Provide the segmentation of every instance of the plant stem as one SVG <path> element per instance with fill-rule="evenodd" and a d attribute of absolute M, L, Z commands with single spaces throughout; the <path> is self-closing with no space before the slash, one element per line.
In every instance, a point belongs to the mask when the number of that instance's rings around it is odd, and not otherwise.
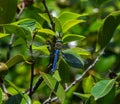
<path fill-rule="evenodd" d="M 34 33 L 30 43 L 30 47 L 29 47 L 31 58 L 31 74 L 30 87 L 30 91 L 29 96 L 31 97 L 33 93 L 32 92 L 33 83 L 34 75 L 34 65 L 35 65 L 33 53 L 32 45 L 35 37 L 35 33 Z"/>
<path fill-rule="evenodd" d="M 46 4 L 46 0 L 42 0 L 42 2 L 45 8 L 48 15 L 49 19 L 51 23 L 52 28 L 51 28 L 54 32 L 55 30 L 55 24 L 53 20 L 49 10 Z"/>
<path fill-rule="evenodd" d="M 14 39 L 14 34 L 12 34 L 10 40 L 9 44 L 8 45 L 8 49 L 7 56 L 6 60 L 9 60 L 11 55 L 12 46 Z"/>

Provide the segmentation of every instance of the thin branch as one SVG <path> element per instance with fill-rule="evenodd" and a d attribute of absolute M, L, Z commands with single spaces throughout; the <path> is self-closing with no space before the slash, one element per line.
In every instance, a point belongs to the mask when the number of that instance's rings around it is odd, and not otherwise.
<path fill-rule="evenodd" d="M 42 0 L 42 2 L 45 8 L 49 18 L 51 23 L 52 29 L 54 32 L 55 30 L 55 24 L 53 20 L 49 10 L 46 4 L 46 0 Z"/>
<path fill-rule="evenodd" d="M 88 72 L 89 71 L 91 70 L 91 67 L 92 69 L 99 60 L 102 55 L 103 55 L 105 48 L 104 49 L 103 48 L 97 57 L 94 61 L 84 72 L 80 77 L 76 78 L 76 80 L 71 83 L 65 90 L 65 92 L 69 91 L 71 88 L 84 78 L 84 77 Z M 51 103 L 52 102 L 58 99 L 58 97 L 55 97 L 51 99 Z M 47 99 L 45 102 L 47 103 Z"/>
<path fill-rule="evenodd" d="M 11 55 L 11 52 L 12 46 L 14 39 L 14 34 L 12 34 L 10 40 L 9 44 L 8 45 L 8 49 L 6 61 L 7 59 L 8 61 Z"/>
<path fill-rule="evenodd" d="M 16 21 L 17 21 L 23 12 L 25 8 L 25 3 L 23 1 L 20 5 L 19 9 L 20 7 L 20 10 L 19 12 L 16 16 Z"/>
<path fill-rule="evenodd" d="M 8 49 L 6 61 L 7 60 L 9 59 L 11 55 L 12 45 L 14 41 L 14 37 L 15 37 L 13 33 L 11 36 L 11 37 L 10 41 L 8 45 Z M 17 21 L 23 12 L 23 11 L 25 7 L 24 3 L 21 4 L 21 9 L 20 10 L 16 16 L 15 19 L 16 17 L 16 21 Z"/>
<path fill-rule="evenodd" d="M 35 64 L 34 59 L 32 46 L 36 33 L 34 33 L 31 40 L 29 50 L 30 50 L 31 60 L 31 74 L 30 87 L 30 91 L 29 96 L 31 97 L 33 93 L 32 92 L 33 83 L 34 75 L 34 66 Z"/>

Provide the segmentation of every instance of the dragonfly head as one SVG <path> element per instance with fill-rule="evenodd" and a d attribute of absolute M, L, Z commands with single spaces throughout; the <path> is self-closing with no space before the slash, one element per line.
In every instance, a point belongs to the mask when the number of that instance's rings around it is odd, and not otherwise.
<path fill-rule="evenodd" d="M 57 40 L 55 44 L 55 49 L 61 50 L 62 46 L 62 41 L 61 40 Z"/>

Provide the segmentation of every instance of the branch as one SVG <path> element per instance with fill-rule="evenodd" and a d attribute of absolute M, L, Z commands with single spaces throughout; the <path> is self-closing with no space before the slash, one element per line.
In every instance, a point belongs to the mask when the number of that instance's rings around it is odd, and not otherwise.
<path fill-rule="evenodd" d="M 10 41 L 8 45 L 8 49 L 6 61 L 7 60 L 9 59 L 11 55 L 12 45 L 14 41 L 14 34 L 12 34 L 11 37 Z M 16 20 L 17 22 L 19 18 L 23 12 L 23 11 L 25 7 L 24 3 L 22 3 L 21 6 L 20 10 L 16 16 L 16 18 L 15 16 Z"/>
<path fill-rule="evenodd" d="M 12 34 L 10 40 L 9 44 L 8 45 L 8 49 L 7 56 L 6 60 L 9 60 L 11 55 L 12 46 L 14 39 L 14 34 Z"/>
<path fill-rule="evenodd" d="M 42 0 L 42 2 L 45 8 L 49 18 L 51 23 L 52 29 L 54 32 L 55 30 L 55 24 L 53 20 L 49 10 L 46 4 L 46 0 Z"/>
<path fill-rule="evenodd" d="M 34 66 L 35 64 L 34 59 L 32 46 L 36 33 L 34 33 L 31 40 L 29 48 L 31 57 L 31 74 L 30 87 L 30 91 L 29 96 L 31 97 L 33 93 L 32 92 L 33 83 L 34 75 Z"/>
<path fill-rule="evenodd" d="M 92 69 L 99 60 L 102 55 L 103 55 L 105 48 L 103 48 L 97 57 L 94 61 L 84 72 L 80 77 L 76 78 L 76 80 L 71 83 L 65 90 L 65 92 L 69 91 L 75 84 L 82 80 L 87 73 L 87 72 L 91 70 L 91 67 Z M 58 99 L 58 97 L 55 97 L 51 99 L 51 103 L 52 102 Z M 47 104 L 47 101 L 46 102 Z"/>

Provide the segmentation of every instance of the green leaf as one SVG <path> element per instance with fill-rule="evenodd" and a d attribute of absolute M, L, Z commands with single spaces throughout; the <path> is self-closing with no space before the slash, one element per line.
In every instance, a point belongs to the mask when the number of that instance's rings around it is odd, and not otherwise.
<path fill-rule="evenodd" d="M 67 63 L 71 66 L 77 68 L 83 68 L 84 67 L 83 62 L 80 56 L 75 53 L 71 51 L 69 52 L 65 52 L 65 50 L 63 54 L 62 52 L 62 56 Z"/>
<path fill-rule="evenodd" d="M 73 94 L 84 100 L 88 99 L 89 97 L 90 99 L 91 94 L 81 94 L 83 93 L 74 92 Z"/>
<path fill-rule="evenodd" d="M 71 50 L 75 52 L 79 55 L 84 56 L 89 56 L 87 57 L 91 58 L 91 53 L 88 51 L 82 48 L 76 47 L 74 48 L 67 49 L 68 51 Z"/>
<path fill-rule="evenodd" d="M 102 98 L 98 100 L 97 101 L 97 102 L 101 102 L 103 104 L 116 104 L 112 102 L 116 99 L 115 98 L 116 93 L 115 95 L 116 89 L 116 87 L 114 85 L 113 87 L 109 93 L 105 96 Z"/>
<path fill-rule="evenodd" d="M 7 36 L 11 34 L 0 33 L 0 38 L 6 37 Z"/>
<path fill-rule="evenodd" d="M 41 76 L 42 76 L 47 86 L 52 90 L 53 90 L 56 95 L 57 95 L 61 102 L 63 104 L 65 99 L 65 92 L 61 84 L 54 78 L 48 74 L 46 74 L 42 72 L 41 71 Z"/>
<path fill-rule="evenodd" d="M 17 1 L 19 0 L 0 0 L 0 24 L 3 24 L 12 22 L 13 19 L 15 15 L 17 7 Z"/>
<path fill-rule="evenodd" d="M 17 55 L 13 57 L 6 62 L 6 64 L 8 67 L 9 68 L 21 62 L 24 62 L 25 60 L 23 56 L 21 55 Z"/>
<path fill-rule="evenodd" d="M 88 77 L 83 79 L 82 82 L 82 87 L 85 94 L 89 94 L 90 93 L 92 88 L 94 85 L 94 80 L 92 76 L 90 74 Z"/>
<path fill-rule="evenodd" d="M 40 101 L 34 101 L 33 104 L 41 104 Z"/>
<path fill-rule="evenodd" d="M 55 17 L 52 19 L 54 19 L 55 25 L 55 30 L 58 32 L 62 32 L 62 26 L 59 19 Z"/>
<path fill-rule="evenodd" d="M 70 28 L 80 23 L 85 22 L 84 20 L 71 20 L 66 22 L 62 25 L 63 33 L 67 32 Z"/>
<path fill-rule="evenodd" d="M 98 20 L 94 22 L 93 23 L 90 27 L 90 31 L 93 32 L 95 32 L 99 30 L 102 23 L 101 20 Z"/>
<path fill-rule="evenodd" d="M 31 101 L 31 100 L 27 94 L 26 96 L 26 94 L 22 96 L 21 94 L 16 94 L 18 95 L 14 95 L 10 97 L 6 103 L 7 104 L 32 104 Z"/>
<path fill-rule="evenodd" d="M 8 33 L 13 34 L 13 33 L 18 36 L 25 40 L 28 39 L 28 35 L 30 37 L 31 36 L 31 32 L 22 27 L 12 24 L 5 24 L 0 26 L 3 26 L 7 34 Z"/>
<path fill-rule="evenodd" d="M 3 97 L 2 90 L 0 87 L 0 104 L 2 104 Z"/>
<path fill-rule="evenodd" d="M 36 31 L 39 33 L 46 33 L 44 34 L 55 36 L 55 32 L 49 29 L 40 29 Z"/>
<path fill-rule="evenodd" d="M 61 24 L 63 24 L 67 21 L 72 20 L 74 20 L 80 17 L 81 15 L 76 13 L 70 12 L 64 12 L 57 18 L 60 20 Z"/>
<path fill-rule="evenodd" d="M 8 99 L 7 104 L 15 104 L 11 102 L 15 101 L 13 102 L 15 102 L 16 99 L 16 104 L 31 104 L 31 102 L 30 98 L 26 95 L 22 94 L 20 90 L 10 81 L 6 79 L 4 80 L 5 82 L 6 83 L 15 89 L 19 94 L 13 96 Z M 23 102 L 25 103 L 20 103 Z M 22 102 L 22 100 L 23 100 L 23 101 Z"/>
<path fill-rule="evenodd" d="M 50 23 L 50 20 L 47 13 L 42 14 L 44 13 L 40 13 L 39 15 L 46 21 L 49 23 Z"/>
<path fill-rule="evenodd" d="M 24 94 L 22 98 L 22 100 L 20 104 L 32 104 L 30 97 L 26 94 Z"/>
<path fill-rule="evenodd" d="M 105 18 L 104 22 L 99 31 L 98 42 L 98 43 L 101 49 L 102 48 L 103 48 L 108 44 L 112 37 L 115 30 L 116 29 L 120 22 L 120 11 L 115 11 L 117 12 L 114 12 L 109 15 Z"/>
<path fill-rule="evenodd" d="M 58 70 L 56 70 L 53 76 L 59 83 L 61 80 Z"/>
<path fill-rule="evenodd" d="M 103 97 L 109 93 L 113 87 L 115 83 L 115 80 L 113 79 L 111 80 L 104 80 L 100 81 L 97 83 L 96 84 L 96 85 L 92 88 L 91 93 L 94 97 L 96 101 L 97 100 Z"/>
<path fill-rule="evenodd" d="M 95 70 L 100 73 L 102 72 L 106 72 L 106 71 L 110 70 L 111 67 L 114 66 L 115 62 L 116 62 L 117 58 L 115 55 L 111 55 L 107 57 L 101 57 L 98 62 L 97 62 L 95 66 Z"/>
<path fill-rule="evenodd" d="M 16 22 L 12 23 L 13 24 L 18 25 L 31 31 L 35 30 L 36 26 L 36 21 L 33 19 L 23 19 L 21 20 L 20 20 Z"/>
<path fill-rule="evenodd" d="M 75 34 L 67 34 L 63 36 L 62 39 L 63 44 L 65 44 L 69 42 L 79 40 L 83 40 L 85 37 L 81 35 Z"/>
<path fill-rule="evenodd" d="M 32 49 L 35 50 L 37 50 L 43 53 L 44 54 L 49 55 L 49 51 L 48 50 L 47 45 L 41 46 L 37 47 L 39 46 L 32 45 Z"/>
<path fill-rule="evenodd" d="M 47 40 L 43 37 L 37 34 L 35 38 L 36 39 L 40 39 L 38 40 L 45 43 L 46 41 Z"/>
<path fill-rule="evenodd" d="M 61 82 L 66 83 L 70 82 L 70 73 L 69 66 L 65 61 L 63 58 L 59 58 L 61 59 L 58 61 L 58 68 L 61 79 Z"/>

